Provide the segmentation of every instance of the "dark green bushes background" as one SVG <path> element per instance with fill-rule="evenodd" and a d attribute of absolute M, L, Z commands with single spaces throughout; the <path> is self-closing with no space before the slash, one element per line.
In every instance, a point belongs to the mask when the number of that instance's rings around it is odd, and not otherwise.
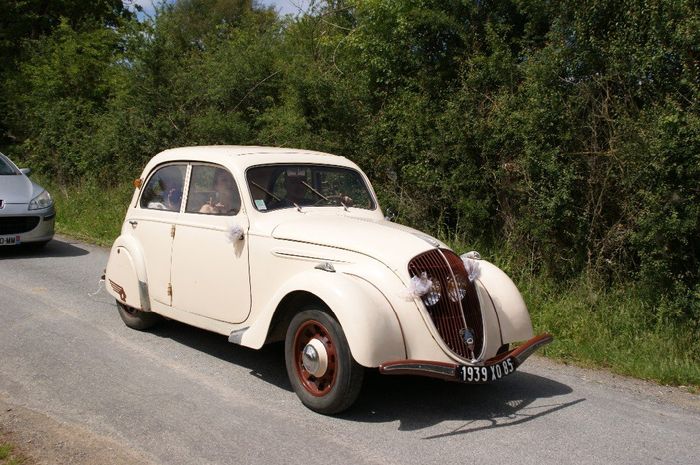
<path fill-rule="evenodd" d="M 283 18 L 246 0 L 182 0 L 160 9 L 156 17 L 140 22 L 117 1 L 0 1 L 1 39 L 0 142 L 4 151 L 62 185 L 72 186 L 87 178 L 112 186 L 136 177 L 149 157 L 168 147 L 201 144 L 261 144 L 316 149 L 348 156 L 367 171 L 386 206 L 398 212 L 400 221 L 465 244 L 477 244 L 491 251 L 507 251 L 511 268 L 565 282 L 582 279 L 604 288 L 632 286 L 657 313 L 649 317 L 700 331 L 700 101 L 700 8 L 692 0 L 546 1 L 347 0 L 322 3 L 307 17 Z"/>

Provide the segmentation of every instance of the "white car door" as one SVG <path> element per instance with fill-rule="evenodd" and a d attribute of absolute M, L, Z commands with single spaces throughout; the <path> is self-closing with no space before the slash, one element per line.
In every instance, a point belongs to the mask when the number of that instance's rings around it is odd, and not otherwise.
<path fill-rule="evenodd" d="M 178 219 L 173 243 L 172 262 L 172 304 L 175 309 L 229 323 L 240 323 L 247 319 L 251 304 L 247 238 L 242 235 L 248 228 L 248 220 L 242 208 L 239 191 L 232 175 L 226 168 L 217 165 L 192 163 L 185 209 Z"/>
<path fill-rule="evenodd" d="M 131 228 L 131 234 L 136 237 L 142 248 L 145 260 L 149 294 L 151 299 L 167 305 L 171 305 L 171 284 L 170 274 L 173 230 L 181 209 L 183 189 L 187 167 L 186 163 L 175 163 L 158 167 L 148 179 L 146 186 L 142 190 L 138 205 L 130 216 L 129 221 Z"/>

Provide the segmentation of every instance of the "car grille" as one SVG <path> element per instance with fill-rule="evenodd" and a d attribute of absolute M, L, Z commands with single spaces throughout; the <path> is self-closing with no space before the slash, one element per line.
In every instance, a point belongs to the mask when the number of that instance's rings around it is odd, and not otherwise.
<path fill-rule="evenodd" d="M 40 220 L 40 216 L 16 216 L 4 217 L 0 216 L 0 235 L 13 234 L 18 234 L 30 231 L 38 225 Z"/>
<path fill-rule="evenodd" d="M 427 294 L 423 296 L 423 301 L 430 316 L 441 337 L 447 346 L 456 354 L 467 359 L 480 359 L 483 347 L 483 323 L 481 311 L 476 289 L 474 283 L 470 282 L 462 260 L 452 251 L 444 249 L 434 249 L 416 256 L 409 263 L 408 270 L 411 277 L 420 276 L 424 271 L 430 280 L 438 283 L 441 290 L 441 297 L 434 303 L 427 298 Z M 474 342 L 473 354 L 464 341 L 464 331 L 467 327 L 473 336 Z M 460 286 L 455 286 L 456 281 Z"/>

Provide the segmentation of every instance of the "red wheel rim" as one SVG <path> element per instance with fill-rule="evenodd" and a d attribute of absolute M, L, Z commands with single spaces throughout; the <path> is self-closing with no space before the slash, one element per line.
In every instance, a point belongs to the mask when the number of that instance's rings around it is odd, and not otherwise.
<path fill-rule="evenodd" d="M 337 354 L 335 346 L 327 329 L 319 322 L 315 320 L 308 320 L 298 328 L 294 337 L 294 362 L 297 376 L 303 387 L 313 396 L 320 397 L 329 393 L 333 387 L 335 383 L 337 375 Z M 328 363 L 325 373 L 319 377 L 314 376 L 305 368 L 302 358 L 303 351 L 306 346 L 312 339 L 317 339 L 322 342 L 326 350 Z"/>

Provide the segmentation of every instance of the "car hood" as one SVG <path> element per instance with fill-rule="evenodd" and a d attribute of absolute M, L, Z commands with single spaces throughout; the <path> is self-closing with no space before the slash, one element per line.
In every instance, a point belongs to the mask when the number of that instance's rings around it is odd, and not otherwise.
<path fill-rule="evenodd" d="M 364 254 L 381 261 L 392 269 L 405 268 L 409 260 L 416 255 L 436 247 L 447 247 L 444 243 L 415 229 L 387 221 L 344 216 L 308 216 L 303 218 L 282 222 L 273 229 L 272 238 L 307 243 L 342 249 Z"/>
<path fill-rule="evenodd" d="M 37 195 L 43 191 L 42 187 L 32 181 L 24 175 L 4 175 L 0 177 L 0 199 L 9 204 L 17 203 L 24 204 L 28 203 Z"/>

